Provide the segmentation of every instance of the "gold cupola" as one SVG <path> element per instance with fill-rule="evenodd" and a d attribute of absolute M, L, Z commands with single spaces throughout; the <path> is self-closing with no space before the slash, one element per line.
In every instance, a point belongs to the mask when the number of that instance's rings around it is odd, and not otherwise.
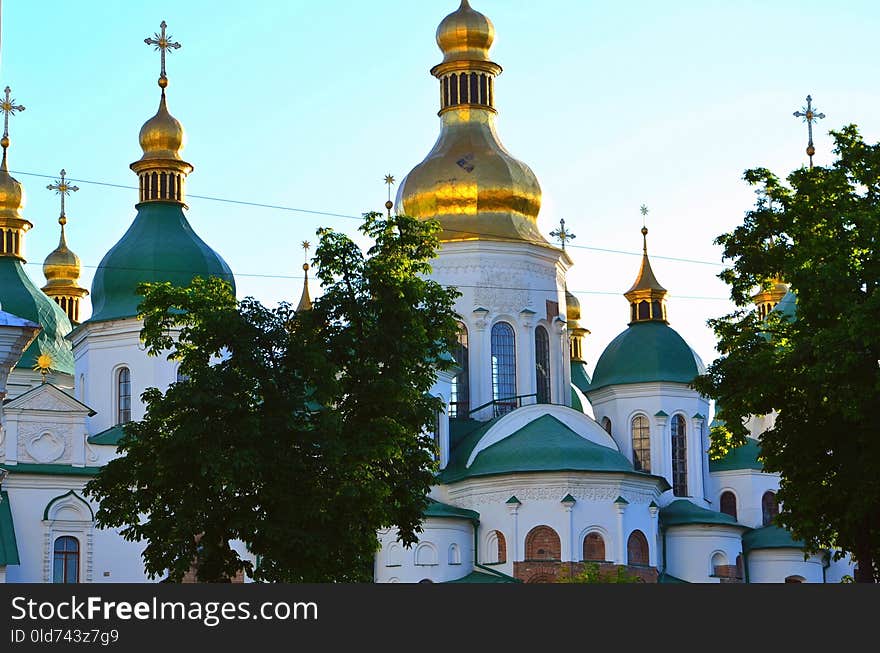
<path fill-rule="evenodd" d="M 166 34 L 166 24 L 163 20 L 160 25 L 161 31 L 154 34 L 154 38 L 145 38 L 145 42 L 161 52 L 161 70 L 158 82 L 161 92 L 159 107 L 157 113 L 143 124 L 139 134 L 139 140 L 143 155 L 139 160 L 131 164 L 131 169 L 139 176 L 139 202 L 172 202 L 185 205 L 185 182 L 187 175 L 193 171 L 193 166 L 182 159 L 181 153 L 185 145 L 185 132 L 180 122 L 170 114 L 167 107 L 166 92 L 168 81 L 165 70 L 165 60 L 166 50 L 179 48 L 181 44 L 171 41 L 171 36 Z"/>
<path fill-rule="evenodd" d="M 667 315 L 666 302 L 667 290 L 660 285 L 652 270 L 648 256 L 646 240 L 648 229 L 644 226 L 641 230 L 643 237 L 643 256 L 638 276 L 632 286 L 624 295 L 630 304 L 631 310 L 630 324 L 649 321 L 657 321 L 667 323 Z"/>
<path fill-rule="evenodd" d="M 23 105 L 16 105 L 15 100 L 11 98 L 11 89 L 7 86 L 4 91 L 5 95 L 0 104 L 0 109 L 4 114 L 4 129 L 0 144 L 2 148 L 2 162 L 0 162 L 0 256 L 16 258 L 24 262 L 24 235 L 33 225 L 23 217 L 21 212 L 25 203 L 25 195 L 22 185 L 9 174 L 7 162 L 7 151 L 10 144 L 8 129 L 9 116 L 26 109 Z"/>
<path fill-rule="evenodd" d="M 585 338 L 590 332 L 588 329 L 582 327 L 580 322 L 581 318 L 581 308 L 580 303 L 576 296 L 566 289 L 565 293 L 566 303 L 566 307 L 567 329 L 569 334 L 570 350 L 570 357 L 572 361 L 583 361 L 584 342 Z"/>
<path fill-rule="evenodd" d="M 769 286 L 765 290 L 762 286 L 752 297 L 752 300 L 755 305 L 760 317 L 764 319 L 789 291 L 789 285 L 779 278 L 775 276 L 768 281 Z"/>
<path fill-rule="evenodd" d="M 62 168 L 59 180 L 47 186 L 48 190 L 54 190 L 61 198 L 61 211 L 58 221 L 61 227 L 59 246 L 44 260 L 43 271 L 47 283 L 41 290 L 55 301 L 67 315 L 72 324 L 79 324 L 80 301 L 89 291 L 79 286 L 78 282 L 81 271 L 81 263 L 79 257 L 67 247 L 65 228 L 67 221 L 65 210 L 65 197 L 71 193 L 80 190 L 77 186 L 70 185 L 66 178 L 66 171 Z"/>
<path fill-rule="evenodd" d="M 537 218 L 541 203 L 541 189 L 536 177 L 528 166 L 510 155 L 501 143 L 495 129 L 495 79 L 502 71 L 502 67 L 489 59 L 489 50 L 494 39 L 494 27 L 487 17 L 471 8 L 467 0 L 462 0 L 460 7 L 442 20 L 435 37 L 443 55 L 443 61 L 429 71 L 440 81 L 440 106 L 441 132 L 433 148 L 426 158 L 411 171 L 399 186 L 396 205 L 404 213 L 423 219 L 437 219 L 441 225 L 440 240 L 444 242 L 474 240 L 526 241 L 552 248 L 537 228 Z"/>

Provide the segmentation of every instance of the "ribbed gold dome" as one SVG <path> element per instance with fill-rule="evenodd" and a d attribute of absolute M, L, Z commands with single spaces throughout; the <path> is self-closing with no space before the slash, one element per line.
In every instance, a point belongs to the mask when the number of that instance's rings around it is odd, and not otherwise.
<path fill-rule="evenodd" d="M 139 136 L 140 145 L 144 153 L 141 160 L 162 159 L 182 160 L 180 154 L 185 144 L 185 134 L 181 123 L 170 114 L 167 109 L 165 95 L 163 91 L 157 113 L 151 118 L 145 122 L 140 131 Z"/>
<path fill-rule="evenodd" d="M 566 313 L 567 321 L 572 323 L 577 322 L 581 319 L 581 309 L 579 300 L 571 293 L 567 289 L 565 293 L 566 301 Z"/>
<path fill-rule="evenodd" d="M 74 284 L 79 278 L 81 271 L 81 262 L 79 257 L 67 247 L 63 226 L 59 246 L 49 254 L 43 263 L 43 273 L 47 281 L 47 286 L 66 285 Z"/>
<path fill-rule="evenodd" d="M 0 217 L 8 218 L 21 219 L 21 211 L 25 202 L 25 194 L 22 185 L 10 175 L 7 169 L 5 153 L 0 168 Z"/>
<path fill-rule="evenodd" d="M 464 60 L 489 60 L 488 52 L 494 40 L 495 32 L 492 22 L 484 15 L 472 9 L 467 0 L 462 0 L 459 9 L 445 17 L 438 27 L 436 35 L 437 42 L 444 55 L 444 62 Z"/>

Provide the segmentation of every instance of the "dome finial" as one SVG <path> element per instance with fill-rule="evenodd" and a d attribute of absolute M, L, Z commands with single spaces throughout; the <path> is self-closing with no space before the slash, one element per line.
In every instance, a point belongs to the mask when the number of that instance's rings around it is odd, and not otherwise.
<path fill-rule="evenodd" d="M 9 117 L 26 109 L 23 105 L 18 105 L 11 95 L 11 88 L 7 85 L 4 90 L 4 95 L 0 101 L 0 110 L 4 115 L 3 133 L 0 142 L 3 151 L 0 163 L 0 227 L 6 235 L 4 242 L 0 244 L 0 257 L 12 257 L 24 261 L 23 254 L 24 234 L 33 225 L 22 216 L 21 211 L 25 202 L 25 195 L 21 184 L 9 174 L 7 163 L 7 150 L 10 144 L 9 133 Z"/>
<path fill-rule="evenodd" d="M 42 290 L 64 310 L 71 322 L 75 324 L 79 322 L 80 300 L 89 292 L 77 284 L 82 269 L 79 257 L 67 247 L 65 228 L 67 221 L 65 206 L 65 198 L 71 193 L 80 190 L 77 186 L 70 184 L 66 177 L 66 172 L 63 168 L 60 172 L 60 179 L 48 185 L 46 189 L 55 191 L 60 197 L 61 207 L 59 221 L 61 228 L 59 246 L 49 254 L 43 263 L 43 271 L 48 283 Z"/>
<path fill-rule="evenodd" d="M 160 73 L 158 84 L 161 90 L 158 112 L 141 127 L 139 139 L 143 154 L 140 160 L 130 165 L 140 178 L 140 202 L 160 201 L 184 204 L 185 197 L 184 184 L 186 177 L 193 169 L 192 165 L 184 161 L 181 156 L 185 141 L 185 134 L 181 123 L 170 114 L 167 107 L 165 90 L 168 84 L 165 66 L 166 51 L 179 49 L 181 44 L 171 40 L 171 36 L 166 33 L 166 24 L 163 20 L 160 25 L 160 31 L 143 40 L 148 45 L 152 45 L 160 54 Z"/>
<path fill-rule="evenodd" d="M 643 255 L 640 269 L 637 278 L 630 289 L 624 295 L 631 304 L 631 323 L 647 321 L 667 321 L 666 310 L 666 298 L 667 292 L 657 280 L 652 270 L 647 250 L 647 238 L 648 230 L 645 224 L 648 208 L 643 204 L 640 208 L 640 212 L 643 218 L 643 225 L 641 232 L 643 239 Z"/>
<path fill-rule="evenodd" d="M 308 272 L 310 268 L 308 261 L 308 253 L 311 245 L 309 241 L 303 241 L 301 245 L 304 251 L 304 257 L 305 261 L 303 265 L 304 279 L 303 289 L 300 301 L 296 310 L 298 312 L 312 309 L 312 304 L 309 291 L 308 282 Z"/>
<path fill-rule="evenodd" d="M 384 181 L 388 188 L 388 197 L 385 206 L 389 219 L 391 216 L 391 210 L 394 205 L 391 199 L 391 187 L 395 182 L 395 178 L 390 173 L 385 175 Z"/>
<path fill-rule="evenodd" d="M 4 114 L 4 128 L 2 138 L 0 141 L 3 151 L 2 164 L 2 170 L 7 171 L 7 149 L 10 144 L 8 129 L 10 115 L 15 115 L 16 112 L 25 111 L 25 106 L 15 104 L 15 100 L 11 98 L 11 89 L 7 85 L 4 90 L 4 100 L 0 105 L 0 109 Z"/>

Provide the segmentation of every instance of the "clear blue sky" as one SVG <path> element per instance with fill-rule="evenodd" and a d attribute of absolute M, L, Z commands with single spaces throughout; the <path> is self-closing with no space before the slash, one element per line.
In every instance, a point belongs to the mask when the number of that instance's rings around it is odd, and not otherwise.
<path fill-rule="evenodd" d="M 638 270 L 642 203 L 648 204 L 649 250 L 657 255 L 721 262 L 713 238 L 738 224 L 755 197 L 741 179 L 744 169 L 761 165 L 783 174 L 805 163 L 806 126 L 793 115 L 809 92 L 827 117 L 815 129 L 816 165 L 831 161 L 829 129 L 856 122 L 870 141 L 880 140 L 880 96 L 876 69 L 880 12 L 877 2 L 759 1 L 593 2 L 582 0 L 472 0 L 472 6 L 492 18 L 498 35 L 491 55 L 505 69 L 496 86 L 499 134 L 508 150 L 533 168 L 544 190 L 539 225 L 546 234 L 563 218 L 576 235 L 569 286 L 582 301 L 589 365 L 627 322 L 626 291 Z M 196 166 L 187 186 L 189 193 L 356 216 L 383 207 L 386 172 L 400 179 L 428 152 L 438 133 L 437 83 L 427 71 L 441 59 L 433 37 L 439 20 L 458 6 L 457 0 L 307 1 L 155 0 L 151 3 L 3 1 L 0 80 L 28 110 L 12 119 L 10 169 L 53 176 L 64 166 L 72 178 L 133 186 L 136 178 L 127 165 L 139 157 L 138 129 L 157 109 L 159 56 L 143 43 L 163 19 L 182 48 L 168 56 L 169 108 L 188 130 L 185 158 Z M 328 226 L 354 233 L 357 221 L 190 198 L 188 216 L 195 230 L 228 261 L 237 276 L 239 296 L 252 295 L 267 303 L 299 299 L 303 240 L 313 240 L 316 227 Z M 655 274 L 670 292 L 669 320 L 707 362 L 714 357 L 714 337 L 704 322 L 727 311 L 727 289 L 715 276 L 721 267 L 653 258 Z M 103 254 L 120 238 L 134 216 L 135 191 L 78 182 L 81 190 L 68 202 L 69 244 L 82 257 L 87 288 Z M 45 189 L 48 179 L 16 173 L 29 195 L 25 215 L 36 225 L 27 237 L 28 272 L 42 286 L 41 262 L 58 241 L 57 197 Z M 602 253 L 582 246 L 628 251 L 633 255 Z"/>

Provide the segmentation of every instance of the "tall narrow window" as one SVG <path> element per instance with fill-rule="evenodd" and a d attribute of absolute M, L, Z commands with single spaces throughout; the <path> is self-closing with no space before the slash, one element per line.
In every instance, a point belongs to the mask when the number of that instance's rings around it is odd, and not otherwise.
<path fill-rule="evenodd" d="M 762 497 L 762 521 L 764 526 L 770 525 L 775 517 L 778 515 L 778 504 L 775 493 L 771 491 L 766 491 Z"/>
<path fill-rule="evenodd" d="M 131 376 L 129 368 L 123 367 L 118 370 L 117 375 L 117 424 L 123 424 L 131 421 Z"/>
<path fill-rule="evenodd" d="M 470 104 L 479 104 L 479 83 L 477 74 L 473 71 L 470 75 Z"/>
<path fill-rule="evenodd" d="M 650 452 L 650 429 L 648 419 L 644 416 L 639 415 L 632 420 L 632 436 L 633 458 L 633 465 L 636 471 L 642 471 L 650 473 L 651 469 Z"/>
<path fill-rule="evenodd" d="M 537 403 L 544 404 L 551 403 L 550 357 L 549 344 L 549 336 L 545 327 L 538 325 L 535 330 L 536 377 Z"/>
<path fill-rule="evenodd" d="M 586 535 L 583 545 L 583 561 L 605 561 L 605 544 L 602 537 L 599 533 L 593 532 Z"/>
<path fill-rule="evenodd" d="M 462 105 L 468 103 L 468 90 L 469 86 L 468 81 L 468 77 L 466 73 L 459 74 L 459 100 Z"/>
<path fill-rule="evenodd" d="M 644 534 L 638 530 L 634 530 L 628 538 L 627 547 L 627 564 L 632 565 L 649 565 L 649 551 L 648 542 Z"/>
<path fill-rule="evenodd" d="M 484 73 L 480 77 L 480 103 L 484 105 L 488 104 L 487 78 Z"/>
<path fill-rule="evenodd" d="M 56 539 L 54 545 L 53 570 L 53 583 L 79 583 L 79 561 L 80 555 L 79 542 L 76 538 L 69 536 L 63 536 Z"/>
<path fill-rule="evenodd" d="M 720 502 L 720 512 L 728 515 L 737 520 L 737 506 L 736 497 L 731 491 L 726 491 L 721 494 L 719 504 Z"/>
<path fill-rule="evenodd" d="M 687 481 L 687 459 L 686 436 L 686 425 L 684 417 L 681 414 L 673 416 L 672 422 L 672 465 L 673 491 L 675 496 L 683 497 L 688 496 Z"/>
<path fill-rule="evenodd" d="M 453 356 L 461 371 L 454 378 L 451 386 L 450 409 L 450 418 L 467 418 L 469 414 L 469 365 L 468 334 L 467 327 L 459 321 L 458 341 Z"/>
<path fill-rule="evenodd" d="M 457 79 L 457 75 L 453 74 L 450 78 L 450 88 L 451 104 L 454 105 L 458 104 L 459 99 L 458 94 L 458 90 L 459 88 Z"/>
<path fill-rule="evenodd" d="M 612 431 L 612 422 L 607 416 L 602 418 L 601 423 L 604 430 L 610 435 Z"/>
<path fill-rule="evenodd" d="M 496 416 L 509 412 L 516 407 L 516 381 L 515 340 L 513 327 L 509 324 L 504 322 L 499 322 L 492 327 L 491 336 L 491 356 L 494 411 Z"/>

